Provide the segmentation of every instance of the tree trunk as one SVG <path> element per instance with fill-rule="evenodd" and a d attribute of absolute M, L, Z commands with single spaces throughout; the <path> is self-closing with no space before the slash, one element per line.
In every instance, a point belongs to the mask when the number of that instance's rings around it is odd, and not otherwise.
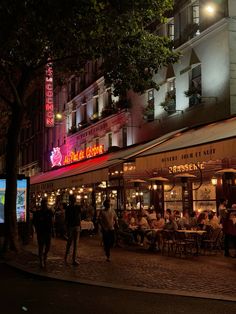
<path fill-rule="evenodd" d="M 11 119 L 8 131 L 8 135 L 6 149 L 6 180 L 5 203 L 4 211 L 5 217 L 4 242 L 3 248 L 4 252 L 9 250 L 18 251 L 17 238 L 17 226 L 16 209 L 17 187 L 18 161 L 19 147 L 19 143 L 21 124 L 23 115 L 22 110 L 17 104 L 14 104 L 14 109 L 12 113 Z"/>

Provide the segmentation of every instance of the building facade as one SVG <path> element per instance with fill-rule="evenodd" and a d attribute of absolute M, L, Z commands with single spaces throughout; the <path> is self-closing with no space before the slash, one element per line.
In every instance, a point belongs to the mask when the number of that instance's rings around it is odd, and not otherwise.
<path fill-rule="evenodd" d="M 106 154 L 140 145 L 135 154 L 141 152 L 143 148 L 143 143 L 154 140 L 181 129 L 214 122 L 231 117 L 236 114 L 235 81 L 235 62 L 236 42 L 234 36 L 236 25 L 236 5 L 234 0 L 215 1 L 191 0 L 175 1 L 175 8 L 166 25 L 157 25 L 154 31 L 161 36 L 169 36 L 173 41 L 173 48 L 180 53 L 179 62 L 162 69 L 154 77 L 160 88 L 156 90 L 150 89 L 140 96 L 129 90 L 125 98 L 113 97 L 112 87 L 106 88 L 103 77 L 99 71 L 100 62 L 88 62 L 82 75 L 78 76 L 72 76 L 66 85 L 54 87 L 54 104 L 55 122 L 53 127 L 42 127 L 42 150 L 36 154 L 41 160 L 37 169 L 44 173 L 62 166 L 64 170 L 67 165 L 84 162 L 88 159 L 96 160 L 98 155 Z M 108 180 L 115 182 L 116 192 L 126 185 L 131 188 L 131 179 L 138 179 L 144 169 L 140 169 L 135 173 L 134 156 L 127 154 L 131 159 L 129 164 L 125 159 L 121 170 L 119 165 L 117 171 L 123 175 L 113 179 L 109 175 Z M 27 163 L 22 158 L 21 171 L 27 173 L 27 167 L 34 162 L 33 152 Z M 155 176 L 155 166 L 146 173 L 146 180 Z M 123 195 L 118 203 L 125 207 L 127 195 Z M 130 192 L 130 197 L 136 200 L 136 192 L 137 183 L 133 188 L 134 192 Z M 26 146 L 22 147 L 22 156 L 30 151 Z M 101 182 L 97 176 L 95 182 L 86 182 L 100 186 Z M 124 175 L 124 169 L 129 169 L 130 175 Z M 215 193 L 211 198 L 215 202 L 217 197 Z M 43 188 L 41 194 L 47 191 Z M 150 196 L 146 202 L 150 203 Z M 113 170 L 114 165 L 109 164 Z"/>

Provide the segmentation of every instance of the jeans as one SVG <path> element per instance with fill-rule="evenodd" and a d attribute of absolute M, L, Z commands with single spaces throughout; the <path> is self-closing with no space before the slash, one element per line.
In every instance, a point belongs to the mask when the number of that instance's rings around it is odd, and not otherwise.
<path fill-rule="evenodd" d="M 66 247 L 65 260 L 66 260 L 68 255 L 70 251 L 70 247 L 71 247 L 73 241 L 73 250 L 72 259 L 74 263 L 76 260 L 77 255 L 77 251 L 80 234 L 80 226 L 75 226 L 73 227 L 69 227 L 68 230 L 68 237 Z"/>

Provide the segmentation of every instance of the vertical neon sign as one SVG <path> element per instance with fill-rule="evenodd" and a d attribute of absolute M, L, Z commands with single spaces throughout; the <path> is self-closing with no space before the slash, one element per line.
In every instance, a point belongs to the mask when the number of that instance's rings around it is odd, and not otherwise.
<path fill-rule="evenodd" d="M 45 126 L 48 127 L 53 127 L 54 125 L 54 113 L 53 94 L 53 74 L 52 63 L 48 63 L 46 66 L 45 81 Z"/>

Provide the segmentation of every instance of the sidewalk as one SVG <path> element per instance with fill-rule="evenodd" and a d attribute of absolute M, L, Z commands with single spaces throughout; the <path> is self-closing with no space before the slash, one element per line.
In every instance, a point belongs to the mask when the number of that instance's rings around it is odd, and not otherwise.
<path fill-rule="evenodd" d="M 79 249 L 79 266 L 65 265 L 63 259 L 66 241 L 58 239 L 53 239 L 48 262 L 47 270 L 41 270 L 38 264 L 36 240 L 34 240 L 30 245 L 24 246 L 22 252 L 17 255 L 14 260 L 8 262 L 10 265 L 31 273 L 57 279 L 96 285 L 117 288 L 138 290 L 148 292 L 173 294 L 236 301 L 236 259 L 230 258 L 226 258 L 220 252 L 216 255 L 200 256 L 184 258 L 163 256 L 159 253 L 151 253 L 144 249 L 139 247 L 125 248 L 113 248 L 110 263 L 106 262 L 102 247 L 99 238 L 95 237 L 82 236 L 80 240 Z"/>

